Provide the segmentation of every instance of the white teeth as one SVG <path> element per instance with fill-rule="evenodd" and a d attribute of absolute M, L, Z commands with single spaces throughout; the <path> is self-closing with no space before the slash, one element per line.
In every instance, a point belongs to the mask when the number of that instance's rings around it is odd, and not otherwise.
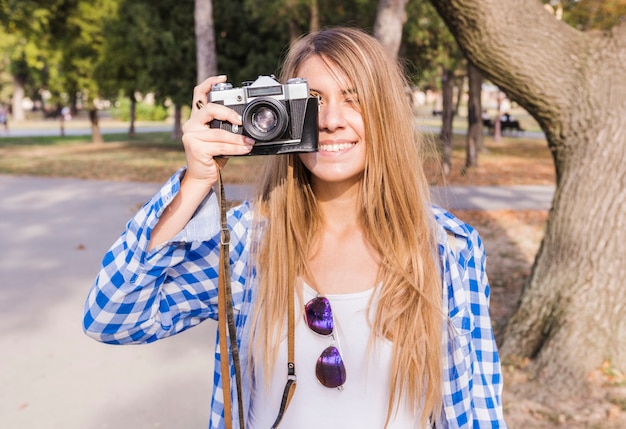
<path fill-rule="evenodd" d="M 348 149 L 349 148 L 355 144 L 353 143 L 342 143 L 340 144 L 334 144 L 320 145 L 319 148 L 320 151 L 332 152 L 336 152 Z"/>

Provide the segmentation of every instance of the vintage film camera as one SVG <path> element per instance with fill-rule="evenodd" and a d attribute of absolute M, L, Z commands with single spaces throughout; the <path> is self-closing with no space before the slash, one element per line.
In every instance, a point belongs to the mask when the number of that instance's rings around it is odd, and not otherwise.
<path fill-rule="evenodd" d="M 213 120 L 210 124 L 210 128 L 220 128 L 234 133 L 243 134 L 254 139 L 256 143 L 248 155 L 266 155 L 309 152 L 317 152 L 318 142 L 318 117 L 319 105 L 318 98 L 310 95 L 307 81 L 302 78 L 289 79 L 284 86 L 272 76 L 259 76 L 257 80 L 243 84 L 241 88 L 235 88 L 229 83 L 214 84 L 209 94 L 209 102 L 222 104 L 236 110 L 242 117 L 242 126 L 237 126 L 225 121 Z"/>

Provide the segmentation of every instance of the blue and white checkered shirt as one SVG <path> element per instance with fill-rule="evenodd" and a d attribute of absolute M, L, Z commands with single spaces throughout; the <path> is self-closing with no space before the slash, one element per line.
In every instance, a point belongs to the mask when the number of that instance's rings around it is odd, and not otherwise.
<path fill-rule="evenodd" d="M 101 269 L 89 293 L 84 310 L 84 329 L 88 335 L 99 341 L 114 344 L 147 343 L 178 333 L 209 318 L 217 319 L 217 287 L 219 252 L 219 210 L 215 193 L 209 196 L 183 231 L 167 243 L 151 250 L 147 250 L 151 232 L 161 214 L 179 190 L 182 169 L 129 221 L 125 230 L 104 257 Z M 437 428 L 505 428 L 501 403 L 502 381 L 500 365 L 489 314 L 489 287 L 485 269 L 485 252 L 478 233 L 447 211 L 434 207 L 433 212 L 438 224 L 439 253 L 443 275 L 443 310 L 447 316 L 442 344 L 444 352 L 444 391 L 442 416 L 434 419 Z M 246 203 L 230 210 L 228 216 L 231 238 L 230 256 L 235 320 L 242 360 L 244 408 L 250 410 L 251 389 L 246 372 L 248 365 L 247 339 L 253 297 L 252 288 L 254 280 L 248 265 L 251 242 L 249 237 L 252 221 L 250 206 Z M 213 429 L 223 428 L 223 398 L 218 335 L 216 347 L 213 397 L 209 427 Z M 233 406 L 237 408 L 236 389 L 232 382 L 231 394 Z M 231 363 L 231 377 L 235 374 Z"/>

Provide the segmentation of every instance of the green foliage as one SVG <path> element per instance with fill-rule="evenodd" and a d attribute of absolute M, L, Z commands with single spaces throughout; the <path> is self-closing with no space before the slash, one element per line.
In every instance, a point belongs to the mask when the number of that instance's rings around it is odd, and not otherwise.
<path fill-rule="evenodd" d="M 102 94 L 110 96 L 117 94 L 121 89 L 127 96 L 137 91 L 148 92 L 151 78 L 148 74 L 146 53 L 152 44 L 156 35 L 156 31 L 152 26 L 150 20 L 152 13 L 150 6 L 145 2 L 121 1 L 112 14 L 104 19 L 102 23 L 102 28 L 104 40 L 102 52 L 93 75 L 98 81 Z"/>
<path fill-rule="evenodd" d="M 117 96 L 120 90 L 129 95 L 137 91 L 144 93 L 154 91 L 160 103 L 167 98 L 184 105 L 188 103 L 195 80 L 195 43 L 193 13 L 194 0 L 68 0 L 16 1 L 0 0 L 17 8 L 11 16 L 13 28 L 22 26 L 27 17 L 35 17 L 21 32 L 32 37 L 31 47 L 22 48 L 25 63 L 20 66 L 21 57 L 14 58 L 12 64 L 26 69 L 27 81 L 32 83 L 32 93 L 43 86 L 51 91 L 54 100 L 61 100 L 61 93 L 78 93 L 90 100 L 98 96 Z M 213 9 L 219 72 L 228 75 L 231 82 L 239 86 L 242 81 L 255 79 L 258 75 L 276 73 L 290 39 L 290 25 L 295 25 L 299 33 L 307 32 L 311 17 L 311 0 L 277 0 L 260 2 L 253 0 L 213 0 Z M 401 54 L 414 65 L 412 72 L 416 79 L 433 80 L 422 71 L 429 69 L 431 63 L 447 61 L 444 46 L 451 37 L 426 0 L 410 0 L 407 7 L 408 19 L 405 30 L 406 40 Z M 371 31 L 376 17 L 377 2 L 365 0 L 350 0 L 339 2 L 332 0 L 317 0 L 320 26 L 356 25 Z M 423 28 L 424 19 L 430 24 Z"/>
<path fill-rule="evenodd" d="M 138 102 L 136 105 L 136 120 L 141 121 L 164 121 L 169 116 L 169 112 L 167 108 L 161 104 Z M 116 102 L 115 106 L 110 110 L 111 116 L 123 121 L 130 121 L 130 100 L 127 98 L 123 98 Z"/>
<path fill-rule="evenodd" d="M 593 29 L 602 30 L 607 30 L 626 18 L 626 1 L 622 0 L 584 0 L 576 1 L 570 0 L 564 2 L 564 12 L 563 17 L 566 22 L 578 29 L 584 31 Z"/>
<path fill-rule="evenodd" d="M 142 55 L 145 62 L 146 72 L 149 77 L 149 89 L 155 93 L 158 102 L 162 102 L 169 97 L 176 105 L 185 105 L 190 102 L 191 92 L 196 83 L 196 52 L 194 22 L 194 0 L 138 0 L 135 2 L 144 4 L 148 22 L 150 27 L 148 31 L 149 43 Z"/>
<path fill-rule="evenodd" d="M 429 0 L 409 0 L 406 8 L 407 20 L 403 29 L 403 41 L 399 55 L 406 59 L 407 63 L 408 74 L 418 86 L 427 87 L 436 87 L 441 74 L 440 69 L 444 68 L 464 73 L 465 67 L 463 56 L 454 38 L 432 5 Z"/>
<path fill-rule="evenodd" d="M 62 76 L 66 77 L 66 88 L 70 89 L 74 87 L 80 90 L 84 100 L 90 105 L 99 95 L 98 83 L 95 77 L 95 69 L 102 52 L 104 41 L 104 37 L 101 24 L 105 19 L 113 14 L 117 6 L 117 0 L 94 0 L 89 2 L 80 1 L 72 14 L 68 16 L 65 25 L 65 33 L 59 36 L 58 47 L 62 53 L 60 68 L 62 72 Z"/>
<path fill-rule="evenodd" d="M 9 83 L 13 78 L 22 85 L 28 95 L 35 99 L 39 99 L 39 89 L 48 86 L 49 74 L 46 58 L 51 55 L 50 38 L 48 29 L 51 21 L 51 10 L 58 1 L 52 0 L 38 2 L 32 1 L 19 1 L 1 0 L 0 5 L 0 74 L 5 74 L 11 76 Z M 9 98 L 13 88 L 6 88 L 7 84 L 0 83 L 0 93 L 3 99 Z"/>
<path fill-rule="evenodd" d="M 319 23 L 321 27 L 341 25 L 355 25 L 368 30 L 372 30 L 376 16 L 378 2 L 365 0 L 338 1 L 334 0 L 318 0 L 314 1 L 308 0 L 276 0 L 269 2 L 260 2 L 256 0 L 245 0 L 244 3 L 248 11 L 253 17 L 258 19 L 266 25 L 283 28 L 285 33 L 289 34 L 289 25 L 294 26 L 300 35 L 312 30 L 312 8 L 316 5 L 319 18 Z"/>
<path fill-rule="evenodd" d="M 14 78 L 22 82 L 29 97 L 37 99 L 45 88 L 51 95 L 50 102 L 67 104 L 69 97 L 80 97 L 88 103 L 97 97 L 117 97 L 121 90 L 124 95 L 155 92 L 159 104 L 167 98 L 181 105 L 187 105 L 196 79 L 194 17 L 194 0 L 0 0 L 0 99 L 8 100 Z M 212 0 L 219 72 L 228 75 L 231 82 L 239 86 L 242 81 L 255 79 L 258 75 L 276 73 L 291 37 L 309 31 L 312 23 L 312 6 L 317 4 L 320 26 L 355 25 L 371 31 L 376 17 L 378 2 L 369 0 L 316 0 Z M 403 43 L 400 52 L 414 81 L 423 87 L 437 85 L 441 68 L 464 70 L 462 56 L 452 36 L 428 0 L 409 0 L 406 8 L 407 20 L 403 30 Z M 561 0 L 564 20 L 578 29 L 608 29 L 626 16 L 626 2 L 622 0 Z M 556 5 L 558 0 L 542 0 Z"/>
<path fill-rule="evenodd" d="M 327 26 L 348 25 L 346 26 L 357 26 L 371 32 L 373 29 L 378 5 L 378 1 L 357 0 L 338 2 L 334 0 L 318 0 L 318 5 L 320 12 L 320 24 L 322 27 Z"/>
<path fill-rule="evenodd" d="M 237 86 L 243 81 L 252 80 L 262 74 L 277 74 L 282 59 L 290 40 L 291 33 L 295 27 L 296 36 L 308 32 L 311 19 L 311 0 L 278 0 L 261 2 L 254 0 L 213 0 L 219 72 L 229 76 L 229 80 Z M 371 31 L 375 18 L 377 2 L 358 0 L 337 2 L 333 0 L 317 0 L 321 27 L 339 25 L 358 25 Z"/>
<path fill-rule="evenodd" d="M 545 4 L 549 4 L 554 9 L 562 8 L 563 13 L 562 20 L 580 31 L 597 30 L 607 30 L 622 21 L 626 20 L 626 1 L 620 0 L 541 0 Z"/>
<path fill-rule="evenodd" d="M 254 80 L 258 75 L 276 74 L 281 54 L 289 40 L 289 33 L 287 21 L 267 21 L 256 13 L 254 8 L 247 4 L 247 0 L 213 0 L 218 69 L 220 74 L 226 74 L 230 82 L 238 86 L 244 81 Z M 270 3 L 267 10 L 272 10 L 271 5 L 277 3 Z"/>

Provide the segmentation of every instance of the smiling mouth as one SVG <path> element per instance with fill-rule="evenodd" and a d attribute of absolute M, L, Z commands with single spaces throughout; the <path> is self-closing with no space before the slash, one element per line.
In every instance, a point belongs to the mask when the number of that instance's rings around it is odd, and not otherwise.
<path fill-rule="evenodd" d="M 318 149 L 319 151 L 330 152 L 337 152 L 349 149 L 350 148 L 356 144 L 357 143 L 338 143 L 334 144 L 321 144 Z"/>

